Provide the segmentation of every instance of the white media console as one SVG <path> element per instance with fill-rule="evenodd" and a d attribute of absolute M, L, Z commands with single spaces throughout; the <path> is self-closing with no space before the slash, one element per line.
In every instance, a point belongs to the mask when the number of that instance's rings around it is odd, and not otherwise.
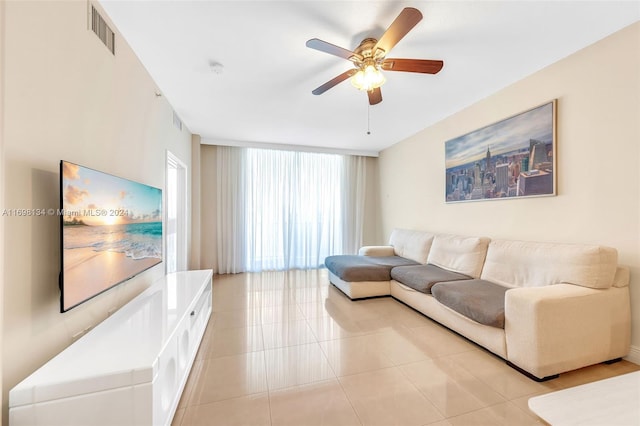
<path fill-rule="evenodd" d="M 105 425 L 170 425 L 212 310 L 212 270 L 178 272 L 165 276 L 13 388 L 9 395 L 9 426 L 28 425 Z"/>

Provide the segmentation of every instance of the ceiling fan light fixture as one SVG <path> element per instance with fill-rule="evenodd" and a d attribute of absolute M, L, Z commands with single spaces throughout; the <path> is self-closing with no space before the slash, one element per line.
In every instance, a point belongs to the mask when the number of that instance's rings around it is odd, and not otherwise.
<path fill-rule="evenodd" d="M 380 87 L 385 83 L 386 79 L 380 70 L 374 64 L 369 64 L 358 70 L 351 78 L 352 85 L 358 89 L 364 91 L 370 91 Z"/>

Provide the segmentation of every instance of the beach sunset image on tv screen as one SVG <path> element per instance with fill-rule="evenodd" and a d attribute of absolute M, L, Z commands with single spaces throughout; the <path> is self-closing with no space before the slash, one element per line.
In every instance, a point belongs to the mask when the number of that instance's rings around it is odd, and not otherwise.
<path fill-rule="evenodd" d="M 71 163 L 61 161 L 61 233 L 62 240 L 61 311 L 65 311 L 157 264 L 162 262 L 162 190 Z"/>

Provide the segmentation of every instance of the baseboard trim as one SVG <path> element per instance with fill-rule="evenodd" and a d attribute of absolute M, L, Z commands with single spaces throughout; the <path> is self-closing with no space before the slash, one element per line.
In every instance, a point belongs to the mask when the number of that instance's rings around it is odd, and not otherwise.
<path fill-rule="evenodd" d="M 631 346 L 629 354 L 625 357 L 623 359 L 630 362 L 640 365 L 640 347 L 635 346 Z"/>

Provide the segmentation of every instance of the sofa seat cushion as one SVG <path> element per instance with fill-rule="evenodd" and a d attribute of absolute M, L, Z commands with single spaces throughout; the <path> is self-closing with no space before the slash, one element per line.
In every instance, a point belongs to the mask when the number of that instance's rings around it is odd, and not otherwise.
<path fill-rule="evenodd" d="M 406 286 L 423 293 L 430 294 L 432 286 L 439 282 L 450 281 L 468 280 L 472 277 L 459 273 L 450 271 L 431 264 L 425 265 L 414 265 L 394 267 L 391 271 L 391 277 Z"/>
<path fill-rule="evenodd" d="M 391 281 L 391 269 L 397 266 L 412 265 L 420 265 L 416 262 L 399 256 L 385 256 L 381 257 L 352 255 L 336 255 L 325 258 L 325 265 L 329 271 L 344 281 L 349 282 L 372 281 Z"/>
<path fill-rule="evenodd" d="M 442 282 L 434 285 L 431 290 L 434 297 L 437 301 L 457 312 L 479 323 L 490 326 L 500 328 L 504 328 L 505 315 L 505 294 L 508 288 L 492 282 L 480 279 L 464 280 L 465 281 Z"/>

